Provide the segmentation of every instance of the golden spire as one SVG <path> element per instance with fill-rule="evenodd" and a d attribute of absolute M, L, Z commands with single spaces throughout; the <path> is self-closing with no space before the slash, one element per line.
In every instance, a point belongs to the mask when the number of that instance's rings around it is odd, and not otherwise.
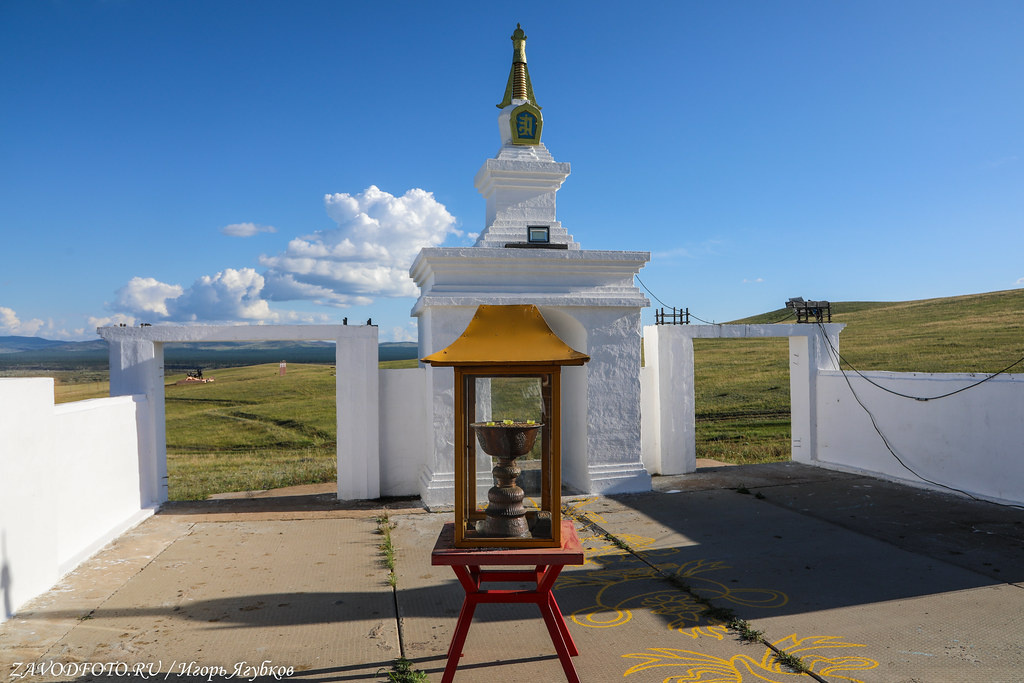
<path fill-rule="evenodd" d="M 511 104 L 513 100 L 525 100 L 537 105 L 535 98 L 527 66 L 525 47 L 527 36 L 517 22 L 517 27 L 511 37 L 513 44 L 513 60 L 504 96 L 502 102 L 496 106 L 501 109 Z"/>

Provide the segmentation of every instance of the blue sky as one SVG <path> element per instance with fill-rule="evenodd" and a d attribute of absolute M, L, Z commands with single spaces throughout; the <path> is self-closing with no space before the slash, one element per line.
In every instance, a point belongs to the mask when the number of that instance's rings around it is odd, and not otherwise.
<path fill-rule="evenodd" d="M 644 250 L 653 255 L 640 277 L 660 300 L 718 323 L 779 308 L 790 298 L 895 301 L 1004 290 L 1024 284 L 1024 3 L 985 1 L 574 2 L 534 3 L 1 0 L 0 15 L 0 334 L 93 340 L 96 326 L 113 322 L 360 322 L 372 316 L 384 340 L 412 339 L 415 289 L 404 273 L 420 245 L 467 245 L 483 227 L 484 202 L 472 185 L 476 170 L 499 150 L 497 115 L 511 59 L 511 31 L 522 22 L 535 94 L 545 114 L 544 142 L 557 160 L 573 166 L 558 196 L 558 218 L 584 249 Z M 364 209 L 381 221 L 375 228 L 357 219 Z"/>

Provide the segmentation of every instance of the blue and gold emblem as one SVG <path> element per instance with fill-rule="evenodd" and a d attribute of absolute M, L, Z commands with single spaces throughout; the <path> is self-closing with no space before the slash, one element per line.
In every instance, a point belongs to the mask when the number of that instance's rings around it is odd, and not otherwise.
<path fill-rule="evenodd" d="M 510 115 L 510 122 L 512 140 L 513 144 L 527 145 L 540 143 L 543 121 L 540 109 L 531 103 L 527 102 L 513 109 Z"/>

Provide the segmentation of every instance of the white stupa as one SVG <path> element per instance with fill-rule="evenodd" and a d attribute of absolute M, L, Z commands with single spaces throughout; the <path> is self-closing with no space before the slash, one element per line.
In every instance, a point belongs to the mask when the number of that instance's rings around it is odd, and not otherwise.
<path fill-rule="evenodd" d="M 570 164 L 556 161 L 541 140 L 543 121 L 526 65 L 525 34 L 518 26 L 513 35 L 513 63 L 498 117 L 501 147 L 494 158 L 485 160 L 474 181 L 486 201 L 486 223 L 473 247 L 423 248 L 409 271 L 422 292 L 411 314 L 418 318 L 420 358 L 450 345 L 465 329 L 480 304 L 535 304 L 549 325 L 566 343 L 592 357 L 586 367 L 564 369 L 562 384 L 562 482 L 577 491 L 599 493 L 647 491 L 652 483 L 641 461 L 640 379 L 641 351 L 640 310 L 650 304 L 632 280 L 649 259 L 649 252 L 583 250 L 556 218 L 556 193 L 570 173 Z M 432 425 L 432 439 L 420 476 L 421 499 L 429 507 L 451 506 L 454 496 L 454 415 L 451 368 L 428 368 L 428 423 Z"/>

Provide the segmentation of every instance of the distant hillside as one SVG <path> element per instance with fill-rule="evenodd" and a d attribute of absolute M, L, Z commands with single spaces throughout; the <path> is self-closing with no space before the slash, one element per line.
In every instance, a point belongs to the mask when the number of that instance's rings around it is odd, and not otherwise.
<path fill-rule="evenodd" d="M 840 336 L 840 354 L 858 369 L 915 372 L 996 372 L 1024 357 L 1024 288 L 980 294 L 902 302 L 832 302 L 832 321 L 847 324 Z M 774 311 L 734 322 L 745 323 L 796 322 L 790 309 L 782 308 Z M 1017 373 L 1024 372 L 1024 362 L 1009 371 Z"/>
<path fill-rule="evenodd" d="M 399 360 L 418 359 L 418 344 L 415 342 L 387 342 L 379 345 L 379 352 L 378 357 L 379 361 L 388 361 Z"/>
<path fill-rule="evenodd" d="M 45 339 L 37 337 L 9 336 L 0 336 L 0 354 L 13 353 L 25 351 L 33 351 L 61 346 L 64 342 Z"/>
<path fill-rule="evenodd" d="M 237 367 L 283 361 L 298 363 L 334 364 L 336 351 L 332 342 L 309 342 L 244 342 L 222 343 L 166 344 L 164 349 L 166 370 L 171 371 L 200 367 L 205 368 Z M 104 340 L 80 342 L 64 342 L 32 337 L 9 337 L 0 337 L 0 369 L 53 370 L 106 369 L 108 364 L 108 347 Z M 412 342 L 386 342 L 379 345 L 379 360 L 388 361 L 417 358 L 417 344 Z"/>

